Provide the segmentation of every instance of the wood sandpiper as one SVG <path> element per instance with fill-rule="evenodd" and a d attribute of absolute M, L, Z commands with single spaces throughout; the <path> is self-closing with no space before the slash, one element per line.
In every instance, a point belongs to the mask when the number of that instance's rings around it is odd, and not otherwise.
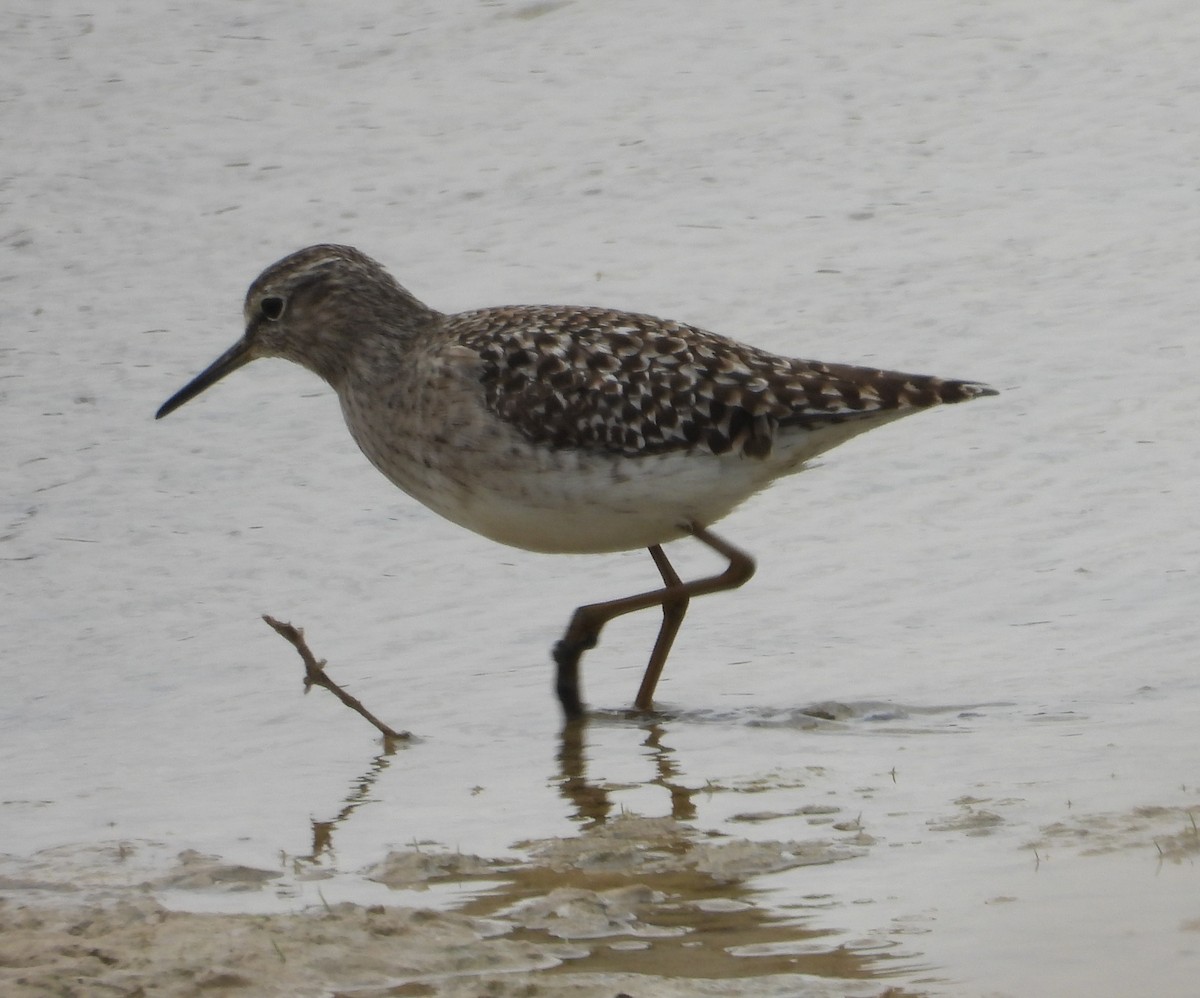
<path fill-rule="evenodd" d="M 981 383 L 787 358 L 678 322 L 597 307 L 510 306 L 443 315 L 420 302 L 374 261 L 352 247 L 316 244 L 269 266 L 250 286 L 244 304 L 245 336 L 158 409 L 160 419 L 250 360 L 280 356 L 306 367 L 334 388 L 351 434 L 367 458 L 394 484 L 435 512 L 494 541 L 538 552 L 591 553 L 648 548 L 664 587 L 577 608 L 554 652 L 557 694 L 568 719 L 583 715 L 577 666 L 609 620 L 634 611 L 659 606 L 663 620 L 634 703 L 637 710 L 651 709 L 654 691 L 691 597 L 741 587 L 754 573 L 754 560 L 708 528 L 778 477 L 799 472 L 810 459 L 867 430 L 923 409 L 997 393 Z M 683 583 L 661 545 L 689 535 L 724 556 L 728 566 L 719 574 Z"/>

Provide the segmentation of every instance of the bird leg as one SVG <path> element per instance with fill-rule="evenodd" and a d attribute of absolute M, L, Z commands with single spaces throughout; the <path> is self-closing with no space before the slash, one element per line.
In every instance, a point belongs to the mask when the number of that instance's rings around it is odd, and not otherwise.
<path fill-rule="evenodd" d="M 681 582 L 658 544 L 649 549 L 666 587 L 609 601 L 581 606 L 577 608 L 563 637 L 554 648 L 554 658 L 557 665 L 556 691 L 568 720 L 583 716 L 583 705 L 579 693 L 578 666 L 582 653 L 596 646 L 602 628 L 613 618 L 654 606 L 662 607 L 664 619 L 634 705 L 642 711 L 650 708 L 657 682 L 691 597 L 737 588 L 750 579 L 755 571 L 755 563 L 749 555 L 696 524 L 689 524 L 685 529 L 692 536 L 727 558 L 729 563 L 721 573 L 685 583 Z"/>
<path fill-rule="evenodd" d="M 634 704 L 636 709 L 644 711 L 651 709 L 655 689 L 676 636 L 689 606 L 690 596 L 684 595 L 665 599 L 662 604 L 663 620 Z M 648 549 L 668 590 L 678 591 L 683 584 L 659 544 Z"/>

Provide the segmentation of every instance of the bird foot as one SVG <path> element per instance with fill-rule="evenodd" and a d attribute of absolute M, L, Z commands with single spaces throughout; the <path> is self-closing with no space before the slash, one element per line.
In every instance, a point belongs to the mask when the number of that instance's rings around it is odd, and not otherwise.
<path fill-rule="evenodd" d="M 583 716 L 584 708 L 579 689 L 578 667 L 582 653 L 597 646 L 597 637 L 594 633 L 575 638 L 566 636 L 555 644 L 552 654 L 557 667 L 556 684 L 556 693 L 567 719 L 575 720 Z"/>

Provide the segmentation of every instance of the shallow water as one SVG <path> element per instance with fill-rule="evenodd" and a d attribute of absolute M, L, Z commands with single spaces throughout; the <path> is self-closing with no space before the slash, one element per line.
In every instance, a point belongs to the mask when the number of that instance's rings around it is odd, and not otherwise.
<path fill-rule="evenodd" d="M 450 3 L 412 8 L 365 1 L 352 12 L 302 3 L 168 10 L 148 3 L 66 18 L 20 3 L 7 29 L 0 120 L 13 143 L 1 174 L 0 388 L 8 487 L 0 497 L 0 914 L 25 905 L 133 904 L 111 942 L 141 953 L 149 898 L 180 912 L 220 912 L 277 940 L 336 925 L 347 973 L 369 948 L 374 920 L 429 944 L 405 973 L 385 950 L 361 987 L 467 987 L 482 965 L 454 968 L 454 946 L 562 984 L 566 974 L 654 973 L 637 986 L 592 981 L 597 994 L 740 993 L 780 993 L 866 993 L 1190 995 L 1200 974 L 1200 895 L 1196 882 L 1200 699 L 1195 660 L 1200 467 L 1190 386 L 1200 382 L 1194 271 L 1196 130 L 1186 124 L 1200 15 L 1171 3 L 1050 5 L 1014 0 L 960 8 L 914 0 L 869 23 L 842 5 L 772 3 L 696 13 L 692 5 Z M 238 336 L 243 288 L 261 267 L 303 244 L 355 242 L 436 307 L 454 309 L 516 301 L 579 301 L 671 315 L 792 355 L 930 371 L 994 382 L 1002 395 L 880 428 L 753 500 L 717 528 L 760 560 L 744 590 L 694 601 L 661 685 L 658 717 L 626 717 L 656 626 L 651 617 L 615 621 L 582 666 L 592 720 L 565 736 L 550 689 L 549 651 L 576 604 L 642 590 L 658 578 L 647 556 L 545 558 L 495 547 L 415 508 L 354 452 L 331 394 L 289 364 L 255 364 L 158 424 L 156 406 Z M 386 752 L 372 730 L 319 689 L 303 697 L 300 659 L 260 618 L 265 613 L 301 626 L 335 678 L 414 743 Z M 38 922 L 23 929 L 28 961 L 57 952 L 64 981 L 113 970 L 71 963 L 75 937 Z M 226 951 L 210 921 L 163 918 L 194 942 L 198 968 Z M 681 542 L 670 551 L 684 577 L 710 570 L 706 555 Z M 245 973 L 261 983 L 280 969 L 248 954 Z M 313 972 L 287 985 L 349 988 Z"/>
<path fill-rule="evenodd" d="M 651 720 L 604 712 L 562 734 L 447 728 L 409 746 L 379 752 L 364 723 L 326 696 L 305 699 L 290 691 L 295 716 L 278 727 L 312 732 L 313 712 L 333 728 L 350 718 L 360 730 L 342 732 L 340 761 L 322 758 L 340 739 L 315 737 L 301 759 L 294 743 L 275 750 L 291 760 L 252 791 L 228 778 L 229 750 L 192 761 L 186 794 L 129 793 L 124 812 L 108 811 L 105 847 L 62 847 L 6 862 L 10 900 L 50 891 L 61 898 L 110 897 L 141 884 L 177 910 L 279 913 L 342 902 L 412 905 L 504 920 L 508 939 L 546 944 L 571 942 L 570 973 L 636 973 L 719 979 L 795 973 L 846 979 L 878 978 L 923 994 L 965 989 L 1022 995 L 1045 988 L 1115 994 L 1151 976 L 1169 993 L 1183 994 L 1195 969 L 1199 794 L 1185 787 L 1152 791 L 1112 767 L 1138 773 L 1133 719 L 1024 714 L 1012 704 L 969 704 L 917 709 L 875 702 L 812 705 L 806 710 L 667 711 Z M 36 815 L 61 813 L 66 800 L 32 807 L 6 802 L 9 832 L 33 832 Z M 257 727 L 224 713 L 229 743 Z M 1096 964 L 1097 950 L 1122 953 L 1118 966 Z M 606 897 L 633 891 L 616 918 Z M 360 748 L 359 770 L 347 772 L 347 744 Z M 522 912 L 527 904 L 543 906 L 541 918 Z M 205 819 L 202 804 L 227 809 Z M 202 851 L 177 859 L 182 845 Z"/>

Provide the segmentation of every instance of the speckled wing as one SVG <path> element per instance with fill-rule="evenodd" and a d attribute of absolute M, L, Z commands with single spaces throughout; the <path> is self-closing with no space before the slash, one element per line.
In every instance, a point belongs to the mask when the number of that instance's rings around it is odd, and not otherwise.
<path fill-rule="evenodd" d="M 500 417 L 515 424 L 530 440 L 561 448 L 584 448 L 631 456 L 680 450 L 767 457 L 781 427 L 816 429 L 838 423 L 897 415 L 895 410 L 926 407 L 995 393 L 985 385 L 782 357 L 697 328 L 644 315 L 596 308 L 522 306 L 487 309 L 453 315 L 448 333 L 480 355 L 487 405 Z"/>

